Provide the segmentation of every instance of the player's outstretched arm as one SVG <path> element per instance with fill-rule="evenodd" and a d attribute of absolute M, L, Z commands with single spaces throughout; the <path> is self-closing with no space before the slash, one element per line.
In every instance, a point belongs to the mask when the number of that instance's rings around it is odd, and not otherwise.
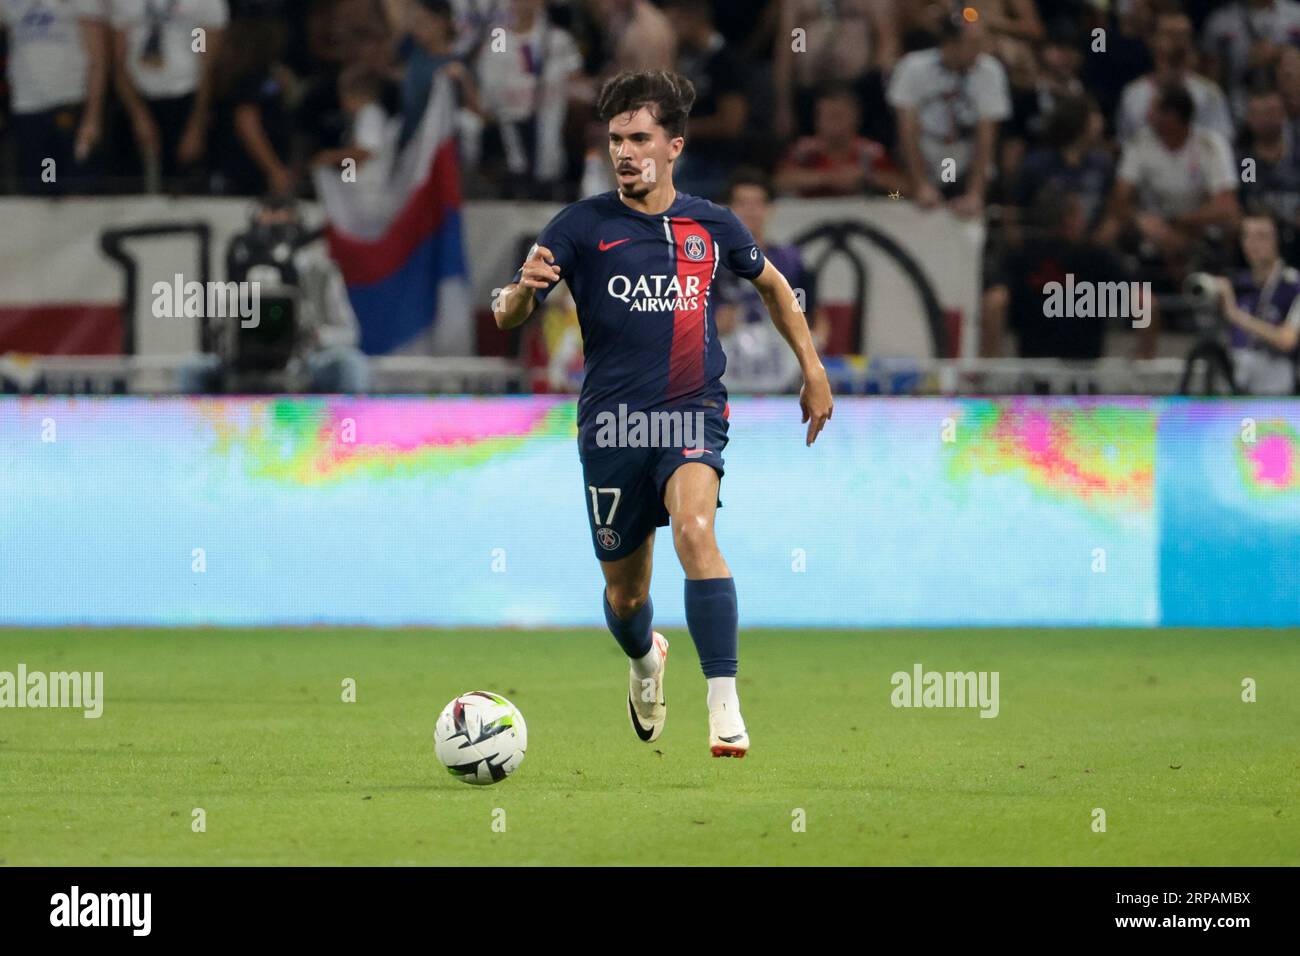
<path fill-rule="evenodd" d="M 833 399 L 825 370 L 817 354 L 807 320 L 788 282 L 779 270 L 768 260 L 759 276 L 752 280 L 766 305 L 772 320 L 797 357 L 805 380 L 800 391 L 800 403 L 803 414 L 802 421 L 808 423 L 806 444 L 811 445 L 832 415 Z"/>
<path fill-rule="evenodd" d="M 503 330 L 512 329 L 526 321 L 536 305 L 535 290 L 548 288 L 560 279 L 560 267 L 554 264 L 554 257 L 550 250 L 543 246 L 535 245 L 522 267 L 520 281 L 504 287 L 494 303 L 493 313 L 497 326 Z"/>

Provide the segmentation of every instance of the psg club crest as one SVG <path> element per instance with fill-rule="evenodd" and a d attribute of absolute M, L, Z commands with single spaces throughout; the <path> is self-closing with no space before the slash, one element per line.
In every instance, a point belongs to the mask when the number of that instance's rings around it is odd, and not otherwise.
<path fill-rule="evenodd" d="M 706 248 L 703 238 L 696 234 L 692 234 L 685 239 L 684 246 L 684 250 L 687 258 L 693 261 L 699 261 L 705 258 L 706 252 Z"/>
<path fill-rule="evenodd" d="M 620 545 L 620 537 L 616 531 L 608 527 L 602 527 L 597 529 L 596 536 L 597 540 L 601 547 L 607 550 L 614 550 Z"/>

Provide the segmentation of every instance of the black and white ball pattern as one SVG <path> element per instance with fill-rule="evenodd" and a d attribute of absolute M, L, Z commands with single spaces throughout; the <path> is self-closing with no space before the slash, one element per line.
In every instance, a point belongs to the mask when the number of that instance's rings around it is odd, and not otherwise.
<path fill-rule="evenodd" d="M 474 691 L 456 697 L 443 709 L 437 721 L 434 735 L 436 756 L 452 775 L 469 784 L 492 784 L 502 780 L 518 768 L 524 757 L 527 745 L 527 730 L 522 714 L 510 701 L 500 695 L 482 691 Z"/>

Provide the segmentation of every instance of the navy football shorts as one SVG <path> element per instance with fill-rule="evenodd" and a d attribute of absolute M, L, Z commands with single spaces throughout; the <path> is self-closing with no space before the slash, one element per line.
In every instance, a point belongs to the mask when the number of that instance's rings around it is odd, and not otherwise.
<path fill-rule="evenodd" d="M 634 552 L 654 529 L 669 525 L 669 514 L 664 504 L 664 491 L 669 480 L 678 467 L 693 461 L 703 462 L 714 468 L 721 477 L 724 473 L 723 451 L 728 441 L 727 409 L 693 409 L 685 414 L 700 414 L 695 423 L 702 423 L 702 440 L 669 447 L 617 447 L 580 449 L 586 500 L 586 509 L 597 559 L 608 562 L 620 559 Z"/>

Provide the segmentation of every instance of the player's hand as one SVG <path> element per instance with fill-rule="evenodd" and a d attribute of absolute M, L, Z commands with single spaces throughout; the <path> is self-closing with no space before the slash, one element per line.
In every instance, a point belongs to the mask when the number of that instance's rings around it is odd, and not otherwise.
<path fill-rule="evenodd" d="M 554 264 L 554 256 L 548 248 L 535 244 L 521 270 L 520 285 L 535 289 L 547 289 L 560 280 L 560 268 Z"/>
<path fill-rule="evenodd" d="M 808 423 L 806 445 L 811 446 L 826 423 L 832 417 L 833 407 L 833 400 L 827 376 L 823 367 L 819 365 L 816 370 L 805 375 L 805 380 L 800 392 L 799 400 L 802 413 L 802 422 Z"/>

